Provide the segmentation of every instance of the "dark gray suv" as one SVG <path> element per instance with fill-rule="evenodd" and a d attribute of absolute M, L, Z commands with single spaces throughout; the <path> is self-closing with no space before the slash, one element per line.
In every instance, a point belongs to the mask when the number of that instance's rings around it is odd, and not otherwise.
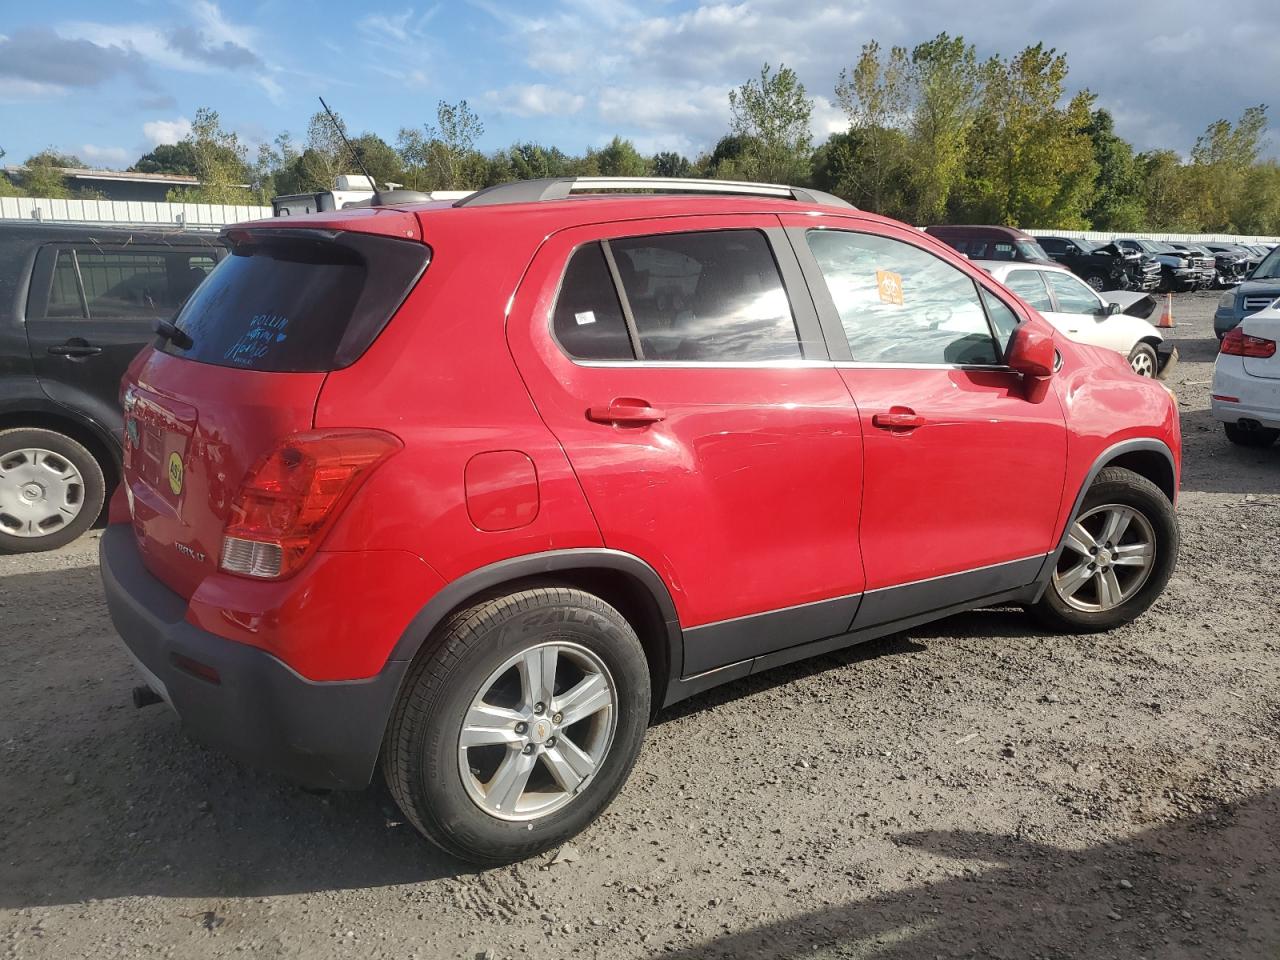
<path fill-rule="evenodd" d="M 1247 316 L 1264 309 L 1280 297 L 1280 246 L 1271 251 L 1244 281 L 1223 293 L 1214 316 L 1214 330 L 1219 339 L 1236 326 Z"/>

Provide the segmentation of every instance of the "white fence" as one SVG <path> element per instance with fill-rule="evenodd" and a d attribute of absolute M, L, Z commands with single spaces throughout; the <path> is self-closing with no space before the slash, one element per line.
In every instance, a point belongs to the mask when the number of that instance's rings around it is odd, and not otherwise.
<path fill-rule="evenodd" d="M 1081 238 L 1097 242 L 1106 243 L 1117 238 L 1131 238 L 1161 241 L 1198 242 L 1251 243 L 1271 245 L 1280 244 L 1280 237 L 1270 236 L 1215 234 L 1161 233 L 1124 231 L 1114 231 L 1106 232 L 1050 229 L 1040 228 L 1024 228 L 1024 232 L 1034 236 L 1060 236 Z"/>
<path fill-rule="evenodd" d="M 175 225 L 216 227 L 227 224 L 272 217 L 272 208 L 268 206 L 230 205 L 136 201 L 0 197 L 0 220 L 9 219 L 74 222 Z"/>
<path fill-rule="evenodd" d="M 9 219 L 106 223 L 155 224 L 197 226 L 215 226 L 272 217 L 272 207 L 264 206 L 67 199 L 0 197 L 0 220 Z M 1035 236 L 1072 236 L 1105 243 L 1119 236 L 1164 241 L 1170 240 L 1187 242 L 1208 241 L 1258 243 L 1272 245 L 1280 244 L 1280 237 L 1213 234 L 1159 233 L 1125 231 L 1109 232 L 1026 228 L 1025 232 Z"/>

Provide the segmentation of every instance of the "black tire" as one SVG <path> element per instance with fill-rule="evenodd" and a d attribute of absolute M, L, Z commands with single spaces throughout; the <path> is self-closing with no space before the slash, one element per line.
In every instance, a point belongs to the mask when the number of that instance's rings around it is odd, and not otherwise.
<path fill-rule="evenodd" d="M 1104 292 L 1107 288 L 1107 278 L 1100 273 L 1092 272 L 1083 277 L 1086 283 L 1097 292 Z"/>
<path fill-rule="evenodd" d="M 650 715 L 650 675 L 644 653 L 635 632 L 617 610 L 595 596 L 576 589 L 544 586 L 480 602 L 451 616 L 410 668 L 390 721 L 381 756 L 382 772 L 392 795 L 410 822 L 429 840 L 456 857 L 479 864 L 496 865 L 521 860 L 562 844 L 588 826 L 612 801 L 627 778 L 638 755 Z M 469 794 L 459 767 L 459 738 L 466 713 L 490 675 L 518 652 L 552 640 L 584 646 L 606 666 L 617 691 L 612 742 L 591 779 L 562 807 L 536 819 L 510 821 L 488 813 Z"/>
<path fill-rule="evenodd" d="M 1176 564 L 1179 549 L 1180 533 L 1173 505 L 1153 482 L 1131 471 L 1116 467 L 1106 467 L 1100 472 L 1085 496 L 1078 517 L 1098 507 L 1115 504 L 1131 508 L 1143 515 L 1154 532 L 1155 553 L 1151 570 L 1142 586 L 1128 599 L 1110 609 L 1098 611 L 1084 611 L 1071 606 L 1059 595 L 1052 578 L 1041 599 L 1030 608 L 1040 622 L 1055 630 L 1072 633 L 1101 632 L 1130 623 L 1147 610 L 1163 591 Z M 1068 552 L 1065 548 L 1055 560 L 1060 569 Z"/>
<path fill-rule="evenodd" d="M 47 534 L 32 536 L 20 536 L 5 530 L 7 524 L 16 523 L 16 519 L 4 513 L 5 491 L 0 491 L 0 553 L 22 553 L 52 550 L 69 544 L 89 529 L 101 514 L 105 499 L 106 485 L 102 467 L 94 456 L 79 442 L 61 433 L 41 428 L 16 428 L 0 431 L 0 465 L 23 450 L 33 449 L 49 451 L 73 466 L 81 478 L 77 492 L 79 511 L 73 518 L 50 528 Z"/>
<path fill-rule="evenodd" d="M 1158 370 L 1158 357 L 1155 348 L 1145 342 L 1140 342 L 1129 352 L 1128 359 L 1131 369 L 1140 376 L 1155 378 Z"/>
<path fill-rule="evenodd" d="M 1253 448 L 1265 448 L 1271 446 L 1280 436 L 1280 430 L 1261 427 L 1250 430 L 1243 429 L 1234 423 L 1224 423 L 1224 432 L 1231 443 L 1244 447 Z"/>

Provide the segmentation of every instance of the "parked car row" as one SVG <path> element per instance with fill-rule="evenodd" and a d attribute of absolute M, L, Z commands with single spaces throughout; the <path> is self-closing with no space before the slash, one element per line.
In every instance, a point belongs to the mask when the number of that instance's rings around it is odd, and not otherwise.
<path fill-rule="evenodd" d="M 1014 228 L 988 225 L 937 225 L 924 229 L 972 259 L 1040 263 L 1055 262 L 1064 265 L 1097 291 L 1128 290 L 1169 292 L 1228 287 L 1243 282 L 1271 250 L 1263 246 L 1220 242 L 1200 243 L 1123 238 L 1102 243 L 1069 236 L 1032 236 Z"/>

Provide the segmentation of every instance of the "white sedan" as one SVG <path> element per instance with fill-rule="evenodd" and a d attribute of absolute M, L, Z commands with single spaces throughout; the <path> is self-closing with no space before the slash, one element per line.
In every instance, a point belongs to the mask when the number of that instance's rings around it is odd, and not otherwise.
<path fill-rule="evenodd" d="M 1135 291 L 1110 291 L 1100 294 L 1066 268 L 1047 264 L 1013 261 L 979 261 L 975 263 L 1036 309 L 1049 323 L 1075 341 L 1117 351 L 1125 356 L 1136 373 L 1148 377 L 1164 375 L 1176 353 L 1164 340 L 1159 330 L 1145 318 L 1153 313 L 1158 304 L 1150 295 Z"/>
<path fill-rule="evenodd" d="M 1280 351 L 1277 347 L 1280 336 L 1280 308 L 1273 305 L 1246 318 L 1223 337 L 1215 366 L 1212 388 L 1211 415 L 1223 423 L 1228 440 L 1244 446 L 1267 447 L 1280 437 Z"/>

